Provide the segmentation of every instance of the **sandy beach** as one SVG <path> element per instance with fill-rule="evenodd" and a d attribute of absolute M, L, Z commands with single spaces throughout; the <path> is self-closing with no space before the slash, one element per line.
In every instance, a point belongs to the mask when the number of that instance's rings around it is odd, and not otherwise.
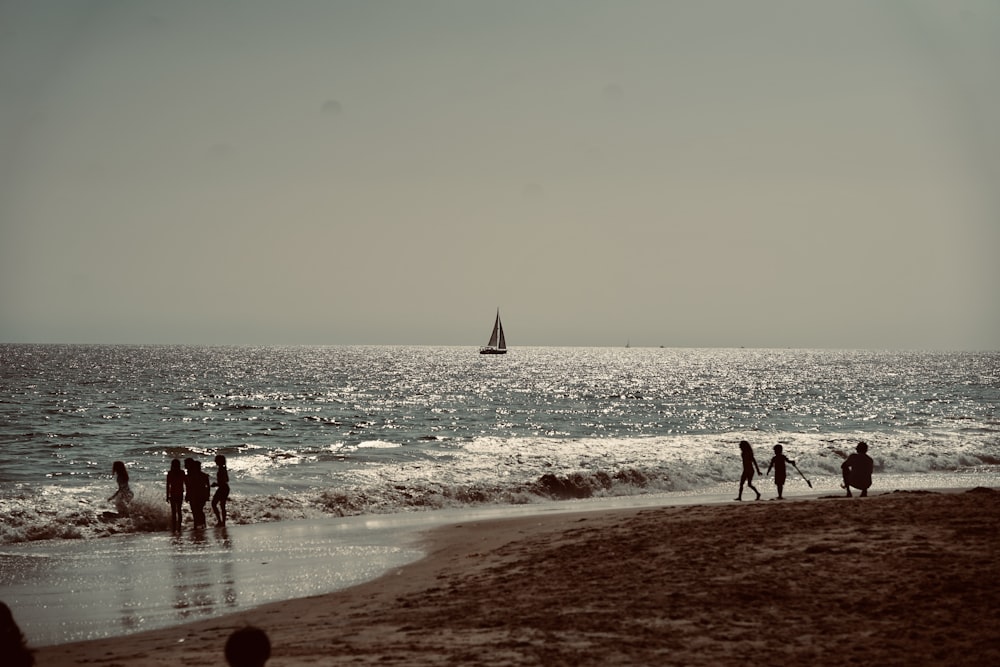
<path fill-rule="evenodd" d="M 753 661 L 774 664 L 986 665 L 1000 662 L 1000 492 L 981 488 L 951 493 L 897 492 L 865 498 L 832 498 L 617 510 L 462 523 L 433 530 L 427 536 L 427 557 L 374 581 L 327 595 L 279 602 L 232 615 L 122 637 L 38 648 L 36 665 L 223 665 L 222 646 L 230 632 L 251 623 L 268 631 L 273 645 L 272 666 L 351 664 L 430 665 L 735 665 Z"/>

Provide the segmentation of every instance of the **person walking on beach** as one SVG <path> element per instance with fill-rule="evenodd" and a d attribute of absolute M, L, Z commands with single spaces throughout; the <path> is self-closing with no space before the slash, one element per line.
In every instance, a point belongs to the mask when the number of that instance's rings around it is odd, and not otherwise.
<path fill-rule="evenodd" d="M 742 473 L 739 486 L 739 490 L 738 497 L 734 500 L 741 501 L 744 485 L 745 484 L 756 493 L 756 500 L 760 499 L 761 495 L 757 489 L 751 484 L 756 470 L 756 474 L 761 474 L 759 467 L 755 459 L 752 448 L 746 440 L 740 442 L 740 446 L 742 462 Z"/>
<path fill-rule="evenodd" d="M 108 498 L 108 502 L 117 499 L 116 506 L 120 513 L 124 513 L 133 497 L 133 493 L 129 486 L 129 476 L 125 464 L 121 461 L 113 461 L 112 471 L 116 476 L 118 488 L 116 492 Z"/>
<path fill-rule="evenodd" d="M 166 500 L 170 504 L 171 512 L 171 529 L 177 531 L 181 529 L 182 525 L 182 509 L 185 492 L 185 477 L 184 473 L 181 469 L 181 463 L 179 459 L 173 459 L 166 478 Z"/>
<path fill-rule="evenodd" d="M 842 487 L 846 489 L 846 497 L 852 497 L 851 487 L 859 489 L 861 497 L 867 497 L 867 490 L 871 487 L 874 462 L 867 454 L 868 446 L 865 442 L 860 442 L 856 447 L 856 453 L 849 455 L 842 465 L 843 481 Z"/>
<path fill-rule="evenodd" d="M 215 456 L 215 462 L 217 466 L 217 481 L 211 485 L 216 486 L 217 490 L 212 498 L 211 506 L 216 518 L 218 526 L 225 526 L 227 517 L 226 506 L 230 491 L 228 470 L 225 456 L 220 454 Z"/>
<path fill-rule="evenodd" d="M 193 517 L 193 524 L 195 528 L 204 528 L 207 524 L 205 512 L 205 505 L 208 501 L 210 496 L 210 477 L 202 471 L 200 462 L 188 457 L 184 464 L 187 471 L 185 479 L 186 495 Z"/>
<path fill-rule="evenodd" d="M 770 474 L 773 466 L 775 473 L 774 479 L 778 494 L 777 499 L 783 499 L 783 487 L 786 480 L 786 464 L 795 465 L 795 461 L 789 460 L 783 453 L 783 449 L 782 445 L 778 444 L 773 447 L 775 455 L 770 461 L 766 474 Z"/>
<path fill-rule="evenodd" d="M 266 633 L 260 629 L 252 626 L 248 626 L 232 632 L 225 643 L 224 652 L 226 661 L 230 667 L 263 667 L 270 657 L 271 649 L 270 641 Z"/>

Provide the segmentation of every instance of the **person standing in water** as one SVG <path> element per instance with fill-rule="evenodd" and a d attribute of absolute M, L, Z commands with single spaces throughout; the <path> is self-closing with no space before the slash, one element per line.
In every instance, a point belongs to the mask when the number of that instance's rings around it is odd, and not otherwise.
<path fill-rule="evenodd" d="M 761 495 L 757 489 L 751 484 L 756 470 L 756 474 L 761 474 L 759 467 L 755 459 L 752 448 L 746 440 L 740 442 L 740 446 L 742 462 L 742 473 L 740 481 L 738 497 L 734 500 L 741 501 L 744 485 L 745 484 L 756 493 L 756 500 L 760 499 Z"/>
<path fill-rule="evenodd" d="M 116 476 L 118 488 L 116 492 L 107 499 L 110 501 L 117 499 L 116 506 L 119 512 L 124 512 L 127 506 L 131 501 L 133 497 L 133 493 L 129 486 L 129 476 L 125 464 L 121 461 L 113 461 L 112 471 Z"/>
<path fill-rule="evenodd" d="M 171 508 L 171 529 L 177 531 L 181 529 L 182 525 L 182 509 L 185 491 L 185 478 L 184 473 L 181 469 L 181 463 L 179 459 L 173 459 L 166 480 L 166 498 Z"/>
<path fill-rule="evenodd" d="M 205 505 L 208 501 L 210 496 L 210 477 L 202 471 L 200 462 L 189 457 L 185 462 L 187 473 L 185 477 L 186 497 L 193 515 L 193 524 L 195 528 L 202 528 L 206 527 Z"/>
<path fill-rule="evenodd" d="M 856 453 L 849 455 L 842 465 L 843 481 L 843 486 L 846 490 L 846 497 L 852 497 L 851 487 L 859 489 L 861 497 L 866 497 L 868 489 L 872 486 L 873 460 L 867 455 L 868 445 L 864 442 L 859 442 L 856 448 Z"/>
<path fill-rule="evenodd" d="M 220 454 L 215 456 L 215 462 L 217 466 L 217 481 L 211 485 L 218 487 L 211 501 L 211 506 L 219 526 L 225 526 L 227 517 L 226 506 L 230 491 L 228 470 L 225 456 Z"/>
<path fill-rule="evenodd" d="M 786 464 L 795 465 L 795 461 L 789 460 L 783 453 L 782 445 L 778 444 L 773 447 L 775 455 L 770 461 L 766 475 L 770 473 L 773 466 L 775 473 L 775 483 L 778 494 L 777 499 L 783 499 L 783 487 L 786 480 Z"/>

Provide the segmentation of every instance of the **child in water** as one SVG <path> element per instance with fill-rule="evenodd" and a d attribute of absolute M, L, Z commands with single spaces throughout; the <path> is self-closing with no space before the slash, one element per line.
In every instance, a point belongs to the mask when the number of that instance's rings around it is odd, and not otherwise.
<path fill-rule="evenodd" d="M 211 485 L 218 487 L 211 501 L 211 506 L 217 520 L 217 525 L 222 526 L 226 526 L 226 505 L 230 492 L 228 470 L 225 456 L 220 454 L 215 456 L 215 462 L 217 465 L 217 481 Z"/>
<path fill-rule="evenodd" d="M 166 498 L 171 508 L 171 529 L 176 531 L 181 529 L 182 525 L 182 509 L 185 491 L 185 475 L 181 468 L 181 463 L 179 459 L 173 459 L 166 480 Z"/>
<path fill-rule="evenodd" d="M 740 481 L 738 497 L 734 500 L 741 501 L 744 484 L 756 493 L 756 500 L 760 500 L 761 495 L 757 489 L 751 484 L 756 470 L 756 474 L 761 474 L 759 467 L 755 459 L 752 448 L 746 440 L 740 442 L 741 455 L 742 461 L 742 473 Z"/>
<path fill-rule="evenodd" d="M 118 488 L 116 492 L 107 500 L 111 501 L 117 499 L 116 506 L 119 512 L 124 512 L 128 503 L 130 503 L 133 497 L 133 493 L 129 486 L 129 476 L 125 464 L 121 461 L 113 461 L 112 471 L 116 476 Z"/>
<path fill-rule="evenodd" d="M 782 445 L 778 444 L 774 446 L 774 457 L 771 458 L 766 475 L 770 473 L 773 466 L 775 473 L 775 483 L 778 494 L 778 499 L 783 499 L 783 487 L 786 480 L 786 464 L 795 465 L 795 461 L 789 460 L 783 453 Z"/>
<path fill-rule="evenodd" d="M 193 458 L 187 458 L 184 463 L 187 473 L 185 477 L 186 497 L 193 515 L 193 528 L 206 528 L 206 520 L 204 507 L 210 496 L 210 477 L 201 470 L 201 463 Z"/>

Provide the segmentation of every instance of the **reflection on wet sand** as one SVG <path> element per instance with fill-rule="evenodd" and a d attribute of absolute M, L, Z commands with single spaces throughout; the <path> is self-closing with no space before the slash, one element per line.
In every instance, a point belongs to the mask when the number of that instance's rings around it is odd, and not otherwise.
<path fill-rule="evenodd" d="M 132 535 L 96 540 L 51 542 L 10 546 L 0 556 L 0 584 L 6 601 L 17 613 L 19 623 L 32 646 L 125 634 L 229 613 L 282 599 L 320 594 L 369 580 L 419 556 L 419 551 L 400 544 L 408 539 L 411 517 L 405 516 L 405 527 L 391 523 L 374 528 L 362 520 L 312 521 L 208 528 L 174 534 Z"/>
<path fill-rule="evenodd" d="M 217 527 L 213 531 L 197 530 L 187 534 L 175 534 L 171 540 L 171 562 L 173 566 L 173 607 L 176 611 L 176 619 L 182 621 L 201 616 L 209 616 L 220 612 L 219 606 L 233 608 L 237 606 L 236 580 L 234 570 L 233 543 L 226 527 Z"/>
<path fill-rule="evenodd" d="M 130 555 L 122 559 L 121 566 L 116 573 L 116 580 L 113 585 L 113 590 L 118 591 L 118 610 L 120 625 L 124 631 L 133 631 L 141 628 L 144 619 L 140 614 L 142 607 L 141 602 L 137 595 L 134 562 L 134 556 Z"/>

